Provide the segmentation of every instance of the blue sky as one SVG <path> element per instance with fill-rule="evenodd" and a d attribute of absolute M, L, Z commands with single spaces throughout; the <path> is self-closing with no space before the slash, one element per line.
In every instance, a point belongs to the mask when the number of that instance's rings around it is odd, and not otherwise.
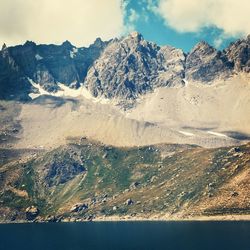
<path fill-rule="evenodd" d="M 155 42 L 160 45 L 168 44 L 182 49 L 187 52 L 200 40 L 205 40 L 217 48 L 224 48 L 229 42 L 239 38 L 243 38 L 250 34 L 250 1 L 248 0 L 69 0 L 10 0 L 0 0 L 0 44 L 6 43 L 8 47 L 12 45 L 22 44 L 29 40 L 37 43 L 54 44 L 62 44 L 66 39 L 78 47 L 87 46 L 94 42 L 98 36 L 103 40 L 108 40 L 125 35 L 135 30 L 139 31 L 148 40 Z"/>
<path fill-rule="evenodd" d="M 224 37 L 224 31 L 212 25 L 208 27 L 203 27 L 197 32 L 180 32 L 169 26 L 161 15 L 149 9 L 148 6 L 147 1 L 130 0 L 125 0 L 126 3 L 125 8 L 126 9 L 124 19 L 125 24 L 128 28 L 128 32 L 132 30 L 136 30 L 142 34 L 146 40 L 152 41 L 160 45 L 165 45 L 167 44 L 175 47 L 180 48 L 187 52 L 196 44 L 200 41 L 203 40 L 207 41 L 210 44 L 219 49 L 223 49 L 231 42 L 237 39 L 237 35 L 235 36 Z M 156 6 L 158 0 L 154 0 L 150 3 Z"/>

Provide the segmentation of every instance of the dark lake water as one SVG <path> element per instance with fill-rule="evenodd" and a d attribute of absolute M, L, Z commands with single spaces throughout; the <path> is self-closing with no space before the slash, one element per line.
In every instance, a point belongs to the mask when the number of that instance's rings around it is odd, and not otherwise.
<path fill-rule="evenodd" d="M 88 223 L 69 223 L 47 224 L 12 224 L 0 225 L 0 250 L 7 250 L 81 250 L 90 249 L 115 250 L 131 249 L 142 250 L 162 250 L 160 249 L 172 250 L 250 250 L 250 222 L 100 222 L 92 222 Z"/>

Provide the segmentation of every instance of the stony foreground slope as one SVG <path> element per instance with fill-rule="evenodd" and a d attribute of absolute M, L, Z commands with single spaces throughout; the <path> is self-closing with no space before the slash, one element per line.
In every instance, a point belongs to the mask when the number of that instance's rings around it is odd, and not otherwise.
<path fill-rule="evenodd" d="M 197 216 L 223 215 L 227 214 L 234 215 L 245 215 L 250 213 L 250 198 L 249 194 L 250 182 L 250 145 L 213 149 L 204 149 L 196 146 L 180 145 L 174 144 L 127 148 L 119 148 L 108 146 L 82 138 L 78 139 L 74 138 L 65 145 L 50 151 L 38 151 L 28 155 L 23 154 L 20 158 L 10 154 L 8 160 L 1 163 L 0 172 L 0 221 L 36 220 L 40 221 L 81 220 L 88 220 L 104 218 L 110 216 L 123 216 L 147 218 L 185 218 Z"/>

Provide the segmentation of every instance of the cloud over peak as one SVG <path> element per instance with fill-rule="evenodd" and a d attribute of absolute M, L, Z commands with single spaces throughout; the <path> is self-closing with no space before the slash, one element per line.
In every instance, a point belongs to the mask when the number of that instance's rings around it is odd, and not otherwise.
<path fill-rule="evenodd" d="M 68 39 L 77 46 L 87 45 L 94 41 L 96 37 L 100 37 L 105 40 L 118 36 L 122 33 L 124 24 L 123 21 L 123 15 L 122 0 L 52 0 L 4 0 L 0 0 L 0 32 L 1 42 L 6 42 L 8 45 L 22 43 L 26 40 L 31 40 L 40 43 L 60 43 Z"/>
<path fill-rule="evenodd" d="M 250 5 L 250 0 L 184 0 L 158 0 L 158 5 L 157 12 L 164 18 L 166 25 L 167 25 L 180 32 L 197 32 L 201 31 L 204 27 L 216 27 L 223 30 L 225 36 L 231 36 L 246 35 L 250 33 L 250 17 L 249 13 Z"/>

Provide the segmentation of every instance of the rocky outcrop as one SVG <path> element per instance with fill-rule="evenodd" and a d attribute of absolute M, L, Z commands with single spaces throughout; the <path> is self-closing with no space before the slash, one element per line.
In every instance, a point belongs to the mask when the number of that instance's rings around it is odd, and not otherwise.
<path fill-rule="evenodd" d="M 126 200 L 124 204 L 128 206 L 132 205 L 134 203 L 132 199 L 130 198 Z"/>
<path fill-rule="evenodd" d="M 83 82 L 89 68 L 100 55 L 109 42 L 104 42 L 100 39 L 96 39 L 95 43 L 86 48 L 77 48 L 67 41 L 60 45 L 36 45 L 34 42 L 28 41 L 23 45 L 8 47 L 5 44 L 0 52 L 0 88 L 1 92 L 0 97 L 2 99 L 6 99 L 17 96 L 20 99 L 29 99 L 28 94 L 32 91 L 33 87 L 27 79 L 31 79 L 33 82 L 38 83 L 46 90 L 50 92 L 55 92 L 60 89 L 57 83 L 62 83 L 73 88 L 79 87 L 81 82 Z"/>
<path fill-rule="evenodd" d="M 51 187 L 56 186 L 60 184 L 64 184 L 71 180 L 77 176 L 82 174 L 86 174 L 87 169 L 83 163 L 83 162 L 79 156 L 73 150 L 68 152 L 69 151 L 62 150 L 60 156 L 53 152 L 45 157 L 41 163 L 39 158 L 37 161 L 37 164 L 41 165 L 40 171 L 42 176 L 41 180 L 46 186 Z"/>
<path fill-rule="evenodd" d="M 28 99 L 28 95 L 31 91 L 32 87 L 21 70 L 19 66 L 11 55 L 9 48 L 4 44 L 2 49 L 0 52 L 0 99 L 11 100 L 26 100 Z"/>
<path fill-rule="evenodd" d="M 32 42 L 27 42 L 23 45 L 14 47 L 10 50 L 13 57 L 25 74 L 27 76 L 35 82 L 45 86 L 49 84 L 55 87 L 55 89 L 50 89 L 47 87 L 48 91 L 56 90 L 57 84 L 55 83 L 62 83 L 68 85 L 76 85 L 83 81 L 88 69 L 99 56 L 101 52 L 106 46 L 107 42 L 102 42 L 99 38 L 88 48 L 77 48 L 68 41 L 65 41 L 61 46 L 53 45 L 37 45 Z"/>
<path fill-rule="evenodd" d="M 233 64 L 234 68 L 235 71 L 238 72 L 242 71 L 245 72 L 250 73 L 250 35 L 246 38 L 248 39 L 242 39 L 230 44 L 230 45 L 225 51 L 226 54 L 229 61 Z"/>
<path fill-rule="evenodd" d="M 33 220 L 37 217 L 39 213 L 39 209 L 38 208 L 34 206 L 32 206 L 28 207 L 25 211 L 26 215 L 26 219 L 29 220 Z"/>
<path fill-rule="evenodd" d="M 94 97 L 103 96 L 106 98 L 117 98 L 134 99 L 138 97 L 138 95 L 143 94 L 157 87 L 166 86 L 180 86 L 183 84 L 182 80 L 184 76 L 184 65 L 185 57 L 183 51 L 167 46 L 161 48 L 155 44 L 147 41 L 143 39 L 142 35 L 137 32 L 133 32 L 129 36 L 119 40 L 115 40 L 106 48 L 101 56 L 90 69 L 87 75 L 85 84 Z"/>
<path fill-rule="evenodd" d="M 220 51 L 218 51 L 207 43 L 203 41 L 203 42 L 198 43 L 188 55 L 186 61 L 186 65 L 185 76 L 187 80 L 191 80 L 205 82 L 210 82 L 218 78 L 225 78 L 231 76 L 232 64 L 228 60 L 225 55 L 225 54 Z"/>
<path fill-rule="evenodd" d="M 84 172 L 86 170 L 83 165 L 80 164 L 75 162 L 74 163 L 60 162 L 53 162 L 53 163 L 46 166 L 44 167 L 46 167 L 48 171 L 46 175 L 45 179 L 49 186 L 53 186 L 55 185 L 62 184 L 72 179 L 77 175 Z"/>
<path fill-rule="evenodd" d="M 78 203 L 74 205 L 73 205 L 70 210 L 70 212 L 74 212 L 72 213 L 76 212 L 80 212 L 85 210 L 88 209 L 88 204 L 82 203 Z"/>

